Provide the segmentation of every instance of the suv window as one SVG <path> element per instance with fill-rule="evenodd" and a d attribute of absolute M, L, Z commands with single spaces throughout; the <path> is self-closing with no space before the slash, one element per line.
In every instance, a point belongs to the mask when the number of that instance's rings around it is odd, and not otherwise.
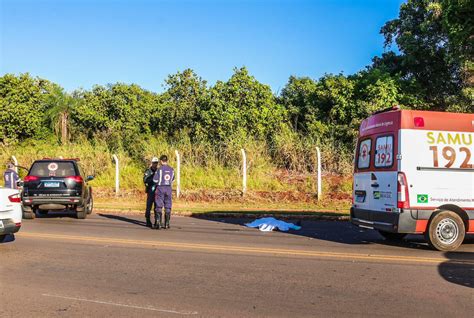
<path fill-rule="evenodd" d="M 393 136 L 389 135 L 387 136 L 381 136 L 376 139 L 376 143 L 375 162 L 374 160 L 375 167 L 380 168 L 391 167 L 393 163 Z"/>
<path fill-rule="evenodd" d="M 76 171 L 73 162 L 56 162 L 50 161 L 52 162 L 35 162 L 32 166 L 30 170 L 29 175 L 40 177 L 51 177 L 49 176 L 58 177 L 76 176 Z"/>
<path fill-rule="evenodd" d="M 359 169 L 367 169 L 370 165 L 370 161 L 371 143 L 371 139 L 366 139 L 361 141 L 359 145 L 358 160 L 358 165 L 357 165 Z"/>

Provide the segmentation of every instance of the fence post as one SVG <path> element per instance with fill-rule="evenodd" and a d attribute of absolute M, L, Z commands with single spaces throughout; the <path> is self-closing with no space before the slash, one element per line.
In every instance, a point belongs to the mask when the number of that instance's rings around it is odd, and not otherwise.
<path fill-rule="evenodd" d="M 115 194 L 118 195 L 119 193 L 119 160 L 118 158 L 114 153 L 113 158 L 113 159 L 115 163 Z"/>
<path fill-rule="evenodd" d="M 242 191 L 243 195 L 246 193 L 247 189 L 247 163 L 246 154 L 244 149 L 241 149 L 242 157 L 242 176 L 243 174 L 242 181 Z"/>
<path fill-rule="evenodd" d="M 322 196 L 322 189 L 321 170 L 321 155 L 319 147 L 316 147 L 317 157 L 317 199 L 318 201 L 321 200 Z"/>
<path fill-rule="evenodd" d="M 17 158 L 13 155 L 12 154 L 11 158 L 15 166 L 14 168 L 16 173 L 18 173 L 18 162 Z"/>
<path fill-rule="evenodd" d="M 177 183 L 176 191 L 176 195 L 178 199 L 180 196 L 181 189 L 180 182 L 180 166 L 181 164 L 180 159 L 180 155 L 178 151 L 179 150 L 175 150 L 176 159 L 177 163 L 176 184 Z"/>

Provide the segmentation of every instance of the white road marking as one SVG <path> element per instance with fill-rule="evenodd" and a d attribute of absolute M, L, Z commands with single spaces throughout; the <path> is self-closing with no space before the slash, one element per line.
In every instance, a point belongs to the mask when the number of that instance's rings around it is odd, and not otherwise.
<path fill-rule="evenodd" d="M 183 315 L 194 315 L 198 314 L 198 312 L 192 311 L 179 311 L 169 310 L 157 308 L 150 306 L 145 307 L 141 306 L 123 304 L 105 301 L 93 300 L 82 298 L 70 297 L 66 296 L 46 294 L 42 294 L 42 296 L 59 298 L 71 300 L 81 301 L 95 303 L 100 304 L 117 306 L 130 308 L 146 310 L 168 313 Z"/>

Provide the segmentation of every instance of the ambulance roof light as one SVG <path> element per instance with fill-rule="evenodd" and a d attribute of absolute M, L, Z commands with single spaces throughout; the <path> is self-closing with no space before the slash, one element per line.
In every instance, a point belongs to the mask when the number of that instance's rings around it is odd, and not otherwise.
<path fill-rule="evenodd" d="M 424 122 L 424 118 L 422 117 L 414 117 L 414 126 L 417 128 L 423 128 L 425 126 Z"/>

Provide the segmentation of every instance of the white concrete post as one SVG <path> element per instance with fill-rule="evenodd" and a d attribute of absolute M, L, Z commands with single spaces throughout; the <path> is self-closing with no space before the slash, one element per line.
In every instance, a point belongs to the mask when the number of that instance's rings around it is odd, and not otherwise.
<path fill-rule="evenodd" d="M 115 163 L 115 192 L 117 196 L 119 193 L 119 160 L 118 158 L 114 153 L 113 158 L 113 159 Z"/>
<path fill-rule="evenodd" d="M 247 190 L 247 163 L 246 154 L 244 149 L 241 149 L 242 159 L 242 193 L 245 194 Z"/>
<path fill-rule="evenodd" d="M 176 159 L 177 163 L 176 178 L 176 185 L 177 183 L 176 192 L 177 198 L 181 197 L 180 196 L 181 189 L 180 182 L 180 166 L 181 164 L 180 159 L 180 155 L 178 151 L 179 150 L 175 150 Z"/>
<path fill-rule="evenodd" d="M 18 173 L 18 169 L 17 165 L 18 167 L 18 162 L 17 158 L 13 155 L 12 154 L 11 158 L 15 166 L 14 169 L 16 173 Z"/>
<path fill-rule="evenodd" d="M 321 200 L 322 196 L 322 189 L 321 170 L 321 156 L 319 147 L 316 147 L 317 157 L 317 199 L 318 201 Z"/>

